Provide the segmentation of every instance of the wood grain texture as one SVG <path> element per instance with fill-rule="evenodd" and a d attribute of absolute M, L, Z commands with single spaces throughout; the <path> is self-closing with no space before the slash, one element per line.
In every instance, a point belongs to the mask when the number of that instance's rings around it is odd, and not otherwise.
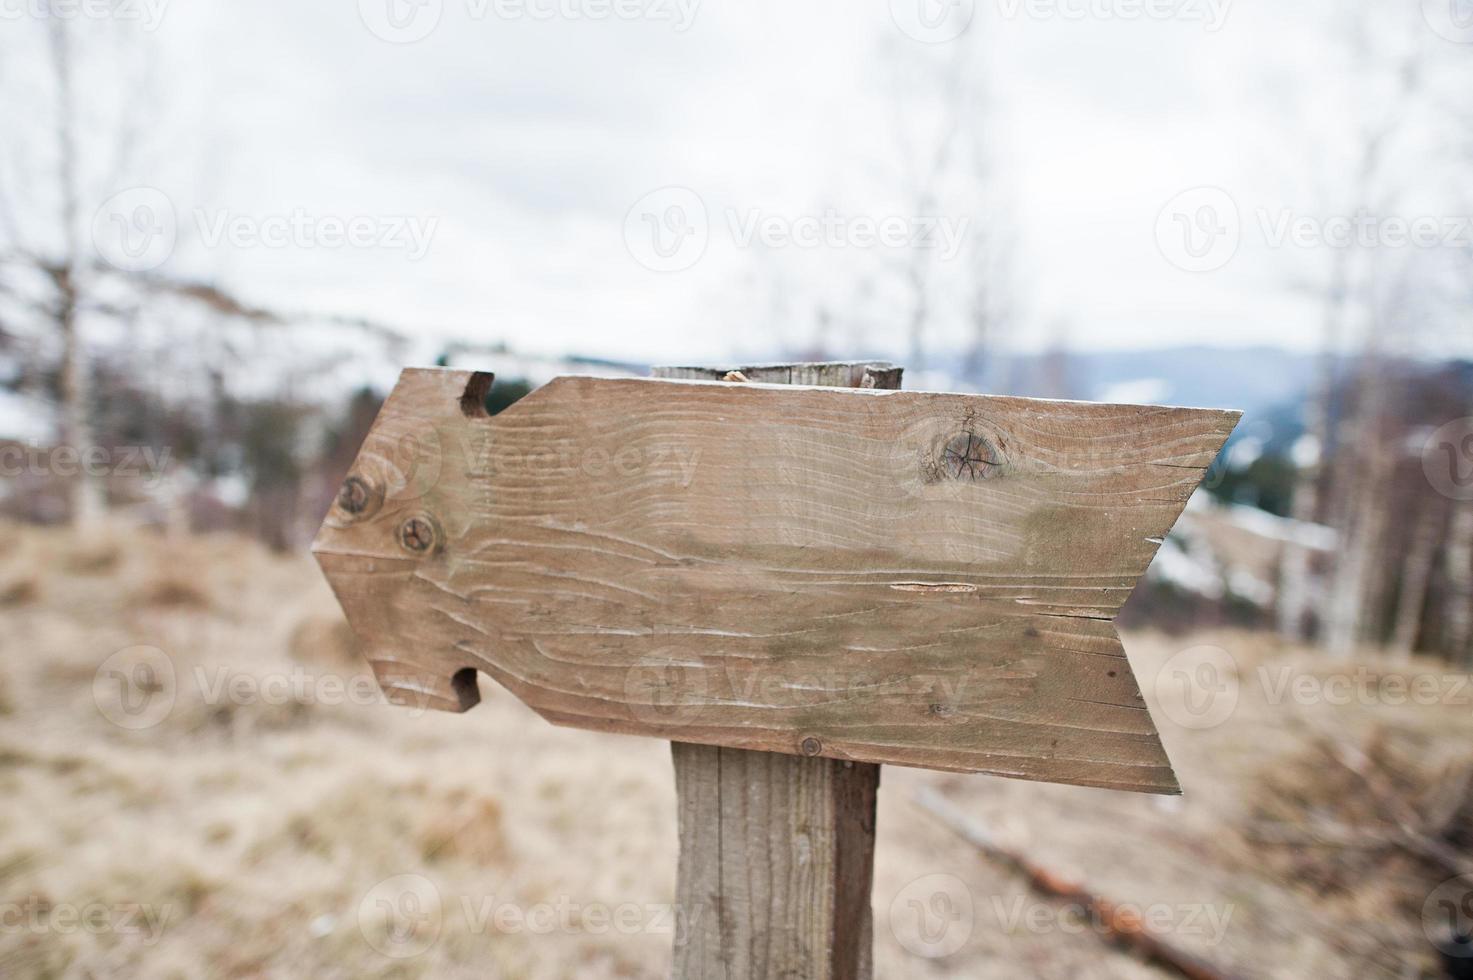
<path fill-rule="evenodd" d="M 675 946 L 672 975 L 681 980 L 732 980 L 759 977 L 802 977 L 817 980 L 868 980 L 872 975 L 872 889 L 879 765 L 673 741 L 672 754 L 679 805 L 679 855 L 676 902 L 686 910 L 701 908 L 705 916 L 686 915 L 694 924 L 689 942 Z M 655 377 L 710 380 L 740 377 L 748 381 L 895 389 L 900 386 L 902 370 L 892 365 L 863 362 L 706 368 L 655 367 Z"/>
<path fill-rule="evenodd" d="M 492 419 L 477 410 L 490 377 L 461 371 L 414 369 L 403 372 L 313 547 L 388 695 L 397 700 L 460 711 L 475 702 L 474 670 L 485 671 L 554 723 L 710 744 L 1151 791 L 1175 791 L 1177 786 L 1111 622 L 1235 423 L 1238 413 L 880 390 L 631 379 L 558 378 Z"/>
<path fill-rule="evenodd" d="M 687 943 L 675 946 L 673 976 L 685 980 L 744 980 L 759 977 L 802 977 L 806 980 L 866 980 L 872 973 L 872 917 L 870 903 L 879 766 L 679 742 L 672 744 L 679 804 L 680 857 L 676 898 L 692 928 Z"/>

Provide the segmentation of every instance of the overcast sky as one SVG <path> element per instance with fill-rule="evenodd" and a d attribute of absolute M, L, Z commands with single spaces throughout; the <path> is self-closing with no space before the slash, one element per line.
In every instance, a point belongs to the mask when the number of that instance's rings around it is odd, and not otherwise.
<path fill-rule="evenodd" d="M 916 247 L 931 290 L 925 341 L 933 353 L 962 348 L 978 277 L 995 277 L 1009 313 L 1001 343 L 1031 349 L 1062 339 L 1081 348 L 1272 344 L 1310 350 L 1320 342 L 1320 296 L 1334 249 L 1318 243 L 1325 219 L 1354 214 L 1355 133 L 1396 109 L 1394 90 L 1357 76 L 1339 5 L 1258 0 L 488 0 L 135 1 L 155 49 L 148 111 L 154 156 L 122 182 L 163 193 L 178 239 L 161 259 L 177 271 L 216 278 L 266 306 L 371 316 L 418 332 L 506 341 L 520 348 L 654 359 L 715 358 L 805 347 L 821 335 L 835 355 L 857 348 L 903 353 L 914 299 L 906 277 Z M 1467 257 L 1451 240 L 1469 182 L 1416 147 L 1444 149 L 1460 120 L 1434 99 L 1399 125 L 1396 194 L 1369 203 L 1384 218 L 1435 217 L 1438 245 L 1371 246 Z M 1366 65 L 1389 65 L 1415 47 L 1445 75 L 1473 56 L 1457 25 L 1431 0 L 1370 35 Z M 1467 352 L 1467 320 L 1435 325 L 1427 349 Z M 1304 244 L 1276 238 L 1289 219 L 1310 221 Z M 958 121 L 948 165 L 933 166 L 950 118 Z M 337 244 L 338 225 L 354 225 L 357 244 Z M 35 0 L 0 0 L 13 14 Z"/>

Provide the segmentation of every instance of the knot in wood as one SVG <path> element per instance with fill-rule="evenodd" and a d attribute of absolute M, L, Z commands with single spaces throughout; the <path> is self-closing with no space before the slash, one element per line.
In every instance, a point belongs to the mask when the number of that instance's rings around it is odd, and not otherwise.
<path fill-rule="evenodd" d="M 941 468 L 946 475 L 954 479 L 978 481 L 997 475 L 1000 470 L 1002 459 L 988 440 L 972 431 L 964 431 L 950 438 L 943 449 L 941 456 Z"/>

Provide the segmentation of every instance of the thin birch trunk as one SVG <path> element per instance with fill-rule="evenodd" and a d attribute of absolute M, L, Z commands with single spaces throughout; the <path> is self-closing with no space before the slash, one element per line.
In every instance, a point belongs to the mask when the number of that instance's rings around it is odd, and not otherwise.
<path fill-rule="evenodd" d="M 1448 586 L 1444 620 L 1444 648 L 1448 659 L 1454 663 L 1466 665 L 1473 662 L 1473 500 L 1456 503 L 1445 554 L 1445 567 Z"/>
<path fill-rule="evenodd" d="M 103 509 L 100 494 L 85 462 L 90 459 L 93 442 L 88 417 L 88 388 L 84 350 L 79 334 L 80 278 L 83 273 L 78 223 L 79 215 L 78 156 L 69 25 L 54 9 L 49 22 L 52 63 L 57 90 L 56 132 L 64 254 L 59 265 L 49 270 L 57 292 L 56 317 L 62 343 L 60 437 L 62 445 L 72 448 L 83 463 L 68 483 L 69 517 L 75 525 L 92 523 Z"/>
<path fill-rule="evenodd" d="M 1401 583 L 1389 644 L 1391 655 L 1404 659 L 1412 654 L 1419 638 L 1433 569 L 1445 516 L 1441 507 L 1424 505 L 1417 518 L 1409 549 L 1402 566 Z"/>

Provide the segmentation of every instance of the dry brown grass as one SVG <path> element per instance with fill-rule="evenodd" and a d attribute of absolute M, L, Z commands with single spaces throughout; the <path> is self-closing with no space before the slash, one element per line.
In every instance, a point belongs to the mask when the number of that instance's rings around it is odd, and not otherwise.
<path fill-rule="evenodd" d="M 360 663 L 355 639 L 345 618 L 339 612 L 327 615 L 310 615 L 303 618 L 292 631 L 288 645 L 289 651 L 294 659 L 304 663 L 318 663 L 346 666 Z"/>
<path fill-rule="evenodd" d="M 134 600 L 144 606 L 184 610 L 204 610 L 211 607 L 212 601 L 208 593 L 196 583 L 181 576 L 166 574 L 150 580 L 134 593 Z"/>
<path fill-rule="evenodd" d="M 81 575 L 103 575 L 115 571 L 123 559 L 122 545 L 113 540 L 84 539 L 72 541 L 64 548 L 60 562 L 60 568 L 69 573 Z"/>
<path fill-rule="evenodd" d="M 0 583 L 0 608 L 7 608 L 25 605 L 37 601 L 40 596 L 40 580 L 34 575 L 18 575 Z"/>
<path fill-rule="evenodd" d="M 585 911 L 549 934 L 488 923 L 482 905 L 668 903 L 674 890 L 675 799 L 665 743 L 553 728 L 487 680 L 481 705 L 464 715 L 424 714 L 359 697 L 323 697 L 325 677 L 352 688 L 368 680 L 330 593 L 308 558 L 277 558 L 247 540 L 223 536 L 171 542 L 143 532 L 110 531 L 103 550 L 60 531 L 0 525 L 0 582 L 33 576 L 35 596 L 8 609 L 0 649 L 0 747 L 0 906 L 125 908 L 141 905 L 166 916 L 159 930 L 0 929 L 0 977 L 665 977 L 672 937 L 666 931 L 599 931 Z M 1431 962 L 1413 906 L 1435 869 L 1393 847 L 1367 865 L 1363 849 L 1273 844 L 1260 839 L 1269 822 L 1300 833 L 1325 821 L 1370 825 L 1355 778 L 1324 764 L 1322 745 L 1355 746 L 1418 812 L 1429 808 L 1473 735 L 1467 708 L 1273 704 L 1258 676 L 1264 665 L 1320 675 L 1344 668 L 1254 635 L 1225 633 L 1183 640 L 1131 635 L 1126 644 L 1187 792 L 1180 800 L 887 768 L 881 794 L 875 894 L 878 977 L 1161 978 L 1161 972 L 1108 949 L 1086 931 L 1031 928 L 1016 909 L 1049 909 L 1009 873 L 987 863 L 910 801 L 920 787 L 936 788 L 1011 846 L 1121 902 L 1230 912 L 1221 937 L 1181 928 L 1172 941 L 1245 977 L 1396 977 Z M 1222 725 L 1197 731 L 1171 722 L 1181 705 L 1160 702 L 1152 680 L 1180 649 L 1204 642 L 1223 647 L 1236 660 L 1241 703 Z M 973 897 L 975 926 L 962 950 L 939 961 L 906 952 L 888 924 L 909 883 L 930 874 L 956 875 Z M 421 954 L 395 960 L 374 949 L 373 888 L 397 875 L 423 875 L 442 898 L 437 936 Z M 172 708 L 145 728 L 120 727 L 121 694 L 99 669 L 106 662 L 126 677 L 164 655 L 173 673 Z M 186 582 L 196 599 L 146 602 L 149 587 Z M 1443 839 L 1466 851 L 1458 817 Z"/>

